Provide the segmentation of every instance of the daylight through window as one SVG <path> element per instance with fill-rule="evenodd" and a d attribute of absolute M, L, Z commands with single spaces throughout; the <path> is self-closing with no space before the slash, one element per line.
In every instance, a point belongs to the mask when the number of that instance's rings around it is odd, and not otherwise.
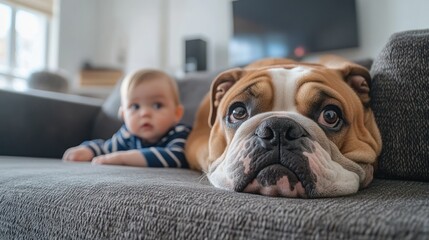
<path fill-rule="evenodd" d="M 24 78 L 34 70 L 46 67 L 48 52 L 49 17 L 45 14 L 5 3 L 0 2 L 0 75 L 7 78 Z"/>

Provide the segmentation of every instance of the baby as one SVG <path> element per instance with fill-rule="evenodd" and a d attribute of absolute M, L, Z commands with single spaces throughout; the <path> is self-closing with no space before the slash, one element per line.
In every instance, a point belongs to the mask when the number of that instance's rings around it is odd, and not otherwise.
<path fill-rule="evenodd" d="M 78 146 L 70 148 L 63 154 L 63 160 L 70 161 L 91 161 L 97 164 L 111 164 L 148 167 L 188 167 L 184 152 L 185 141 L 191 129 L 179 123 L 183 115 L 184 109 L 180 103 L 178 90 L 176 82 L 164 72 L 156 70 L 139 70 L 125 77 L 121 85 L 121 104 L 119 113 L 125 124 L 109 139 L 105 141 L 100 139 L 84 142 Z"/>

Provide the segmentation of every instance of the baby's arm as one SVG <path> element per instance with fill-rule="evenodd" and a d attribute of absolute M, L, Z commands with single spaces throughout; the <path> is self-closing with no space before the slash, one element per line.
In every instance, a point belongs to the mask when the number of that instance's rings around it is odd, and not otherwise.
<path fill-rule="evenodd" d="M 81 145 L 74 147 L 70 148 L 65 152 L 63 156 L 63 160 L 68 161 L 91 161 L 94 157 L 105 154 L 108 154 L 115 151 L 120 151 L 125 150 L 128 148 L 125 143 L 125 138 L 124 140 L 123 134 L 127 134 L 127 130 L 123 126 L 119 131 L 114 134 L 111 138 L 107 140 L 97 139 L 83 142 Z"/>
<path fill-rule="evenodd" d="M 102 164 L 123 165 L 145 167 L 187 167 L 187 164 L 184 153 L 184 139 L 177 139 L 166 147 L 152 147 L 133 150 L 120 151 L 98 156 L 93 158 L 92 163 L 97 164 Z"/>
<path fill-rule="evenodd" d="M 123 151 L 115 152 L 108 154 L 98 156 L 94 158 L 93 157 L 92 163 L 95 164 L 101 164 L 122 165 L 145 167 L 147 166 L 147 164 L 146 160 L 139 150 L 126 150 L 128 151 Z"/>
<path fill-rule="evenodd" d="M 137 150 L 131 150 L 125 151 L 115 152 L 108 154 L 98 156 L 93 158 L 92 163 L 97 164 L 125 165 L 131 166 L 146 167 L 187 167 L 187 163 L 185 159 L 183 149 L 177 148 L 177 147 L 172 149 L 167 147 L 166 148 L 158 147 L 153 147 L 149 148 L 145 148 Z"/>
<path fill-rule="evenodd" d="M 165 143 L 165 147 L 152 147 L 133 150 L 121 151 L 108 154 L 96 157 L 93 159 L 93 163 L 100 164 L 111 164 L 146 167 L 171 167 L 184 168 L 188 167 L 184 152 L 184 146 L 190 130 L 188 127 L 180 126 L 175 128 L 174 133 L 170 134 L 169 137 Z"/>
<path fill-rule="evenodd" d="M 166 147 L 153 147 L 140 149 L 142 155 L 144 155 L 148 167 L 166 167 L 187 168 L 188 164 L 185 157 L 184 150 L 186 140 L 191 129 L 183 125 L 175 127 L 174 133 L 170 134 L 165 146 Z"/>
<path fill-rule="evenodd" d="M 93 151 L 89 148 L 85 146 L 75 146 L 77 147 L 73 147 L 66 150 L 62 158 L 63 160 L 68 161 L 90 161 L 93 159 L 94 155 Z"/>
<path fill-rule="evenodd" d="M 166 148 L 159 147 L 155 147 L 140 149 L 140 153 L 145 157 L 148 167 L 166 167 L 181 168 L 185 168 L 189 166 L 185 158 L 184 151 L 184 147 L 179 147 L 171 148 L 171 146 Z"/>

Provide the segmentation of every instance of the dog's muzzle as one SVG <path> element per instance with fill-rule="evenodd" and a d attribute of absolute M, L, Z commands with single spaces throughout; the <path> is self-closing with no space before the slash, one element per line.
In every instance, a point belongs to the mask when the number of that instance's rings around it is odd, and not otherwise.
<path fill-rule="evenodd" d="M 253 138 L 254 144 L 249 155 L 252 160 L 249 164 L 248 170 L 244 172 L 241 178 L 235 179 L 242 182 L 235 183 L 236 191 L 259 193 L 266 195 L 293 195 L 302 197 L 306 197 L 306 190 L 303 188 L 313 188 L 312 183 L 314 177 L 309 169 L 308 162 L 306 158 L 302 155 L 303 148 L 308 145 L 305 140 L 310 136 L 301 125 L 289 118 L 283 117 L 271 117 L 262 121 L 256 129 Z"/>
<path fill-rule="evenodd" d="M 310 119 L 298 114 L 282 112 L 270 112 L 256 115 L 242 124 L 235 133 L 234 137 L 223 155 L 213 163 L 207 175 L 210 181 L 214 186 L 225 189 L 271 196 L 298 197 L 302 198 L 344 195 L 356 192 L 359 187 L 359 175 L 342 167 L 338 162 L 343 161 L 351 161 L 344 158 L 334 144 L 328 140 L 324 132 L 315 122 Z"/>

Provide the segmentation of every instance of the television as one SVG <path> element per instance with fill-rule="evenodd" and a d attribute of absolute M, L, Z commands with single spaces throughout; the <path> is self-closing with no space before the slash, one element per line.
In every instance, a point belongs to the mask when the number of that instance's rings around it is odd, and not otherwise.
<path fill-rule="evenodd" d="M 266 57 L 286 57 L 299 59 L 309 54 L 326 51 L 358 47 L 359 42 L 356 5 L 355 0 L 244 0 L 236 0 L 232 2 L 233 18 L 233 36 L 229 46 L 230 50 L 230 63 L 234 66 L 245 65 L 255 60 Z"/>

